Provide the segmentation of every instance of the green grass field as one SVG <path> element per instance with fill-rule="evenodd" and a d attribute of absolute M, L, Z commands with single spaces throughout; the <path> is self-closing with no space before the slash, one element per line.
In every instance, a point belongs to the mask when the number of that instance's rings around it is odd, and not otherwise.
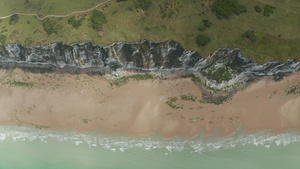
<path fill-rule="evenodd" d="M 41 15 L 67 14 L 76 11 L 85 10 L 95 6 L 101 2 L 105 1 L 103 0 L 51 0 L 1 0 L 0 5 L 0 17 L 3 16 L 9 15 L 13 13 L 31 13 Z"/>
<path fill-rule="evenodd" d="M 60 18 L 51 18 L 55 24 L 59 26 L 59 30 L 55 33 L 48 35 L 43 26 L 43 22 L 32 16 L 19 16 L 19 21 L 13 25 L 9 25 L 10 19 L 3 19 L 0 23 L 0 35 L 5 35 L 6 39 L 5 44 L 10 43 L 20 43 L 27 46 L 47 44 L 57 42 L 71 43 L 89 41 L 102 45 L 107 45 L 117 41 L 126 41 L 131 42 L 146 39 L 153 41 L 162 41 L 172 39 L 180 42 L 185 49 L 192 50 L 197 50 L 204 58 L 219 48 L 241 48 L 244 55 L 249 58 L 261 63 L 273 60 L 285 61 L 289 58 L 300 60 L 300 0 L 239 0 L 239 3 L 247 7 L 247 13 L 242 13 L 238 15 L 233 15 L 228 19 L 218 19 L 212 9 L 213 0 L 152 0 L 152 5 L 145 11 L 135 5 L 136 0 L 130 0 L 119 2 L 112 0 L 105 5 L 98 7 L 98 10 L 103 12 L 107 19 L 107 23 L 102 26 L 103 31 L 97 31 L 92 28 L 92 24 L 90 19 L 92 12 L 82 14 L 74 15 L 77 20 L 81 19 L 81 26 L 75 28 L 67 22 L 72 17 Z M 1 5 L 0 10 L 0 17 L 17 11 L 22 12 L 44 14 L 64 14 L 72 12 L 79 9 L 82 10 L 87 9 L 97 4 L 100 0 L 88 0 L 83 2 L 78 0 L 66 0 L 62 1 L 52 0 L 48 3 L 52 4 L 47 9 L 46 1 L 38 0 L 32 0 L 32 2 L 41 3 L 44 10 L 38 10 L 38 7 L 30 8 L 23 7 L 25 0 L 20 3 L 20 7 L 11 7 L 15 2 L 4 0 L 5 6 Z M 196 43 L 196 38 L 198 34 L 204 34 L 210 37 L 211 41 L 207 45 L 199 47 Z M 255 11 L 255 6 L 259 6 L 263 10 L 266 4 L 274 6 L 275 8 L 270 16 L 263 16 L 263 11 L 259 13 Z M 256 36 L 256 41 L 254 42 L 242 36 L 248 31 L 254 31 Z M 197 28 L 203 24 L 203 20 L 207 20 L 211 23 L 210 27 L 205 27 L 205 30 L 201 31 Z"/>

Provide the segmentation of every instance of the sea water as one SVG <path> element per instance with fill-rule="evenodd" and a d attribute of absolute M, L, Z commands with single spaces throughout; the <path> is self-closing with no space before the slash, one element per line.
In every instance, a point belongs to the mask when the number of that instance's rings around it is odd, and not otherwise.
<path fill-rule="evenodd" d="M 85 134 L 68 131 L 62 131 L 44 130 L 22 127 L 9 127 L 0 127 L 0 169 L 12 169 L 16 168 L 29 169 L 94 169 L 185 169 L 255 169 L 300 169 L 300 132 L 295 132 L 273 135 L 266 133 L 244 134 L 240 130 L 230 137 L 224 138 L 213 137 L 203 139 L 199 133 L 199 137 L 191 139 L 185 138 L 180 138 L 164 139 L 158 136 L 139 138 L 119 136 L 105 136 L 98 133 L 85 133 Z"/>

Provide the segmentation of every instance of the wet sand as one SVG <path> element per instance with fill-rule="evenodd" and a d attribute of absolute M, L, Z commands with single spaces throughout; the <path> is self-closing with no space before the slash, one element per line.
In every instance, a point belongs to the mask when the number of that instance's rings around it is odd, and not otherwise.
<path fill-rule="evenodd" d="M 205 136 L 220 130 L 220 136 L 226 136 L 240 128 L 249 133 L 263 131 L 267 131 L 276 133 L 300 129 L 300 96 L 298 92 L 300 85 L 300 73 L 295 73 L 278 82 L 274 82 L 271 77 L 264 77 L 254 82 L 244 90 L 237 93 L 228 101 L 218 105 L 201 102 L 201 90 L 188 78 L 162 80 L 158 79 L 142 80 L 131 80 L 127 83 L 118 87 L 109 83 L 109 77 L 96 75 L 92 76 L 83 74 L 77 75 L 58 73 L 40 74 L 26 73 L 19 69 L 11 71 L 0 70 L 0 125 L 17 125 L 41 128 L 62 129 L 73 129 L 79 131 L 99 131 L 107 133 L 141 136 L 158 133 L 165 137 L 182 136 L 192 137 L 202 132 Z M 171 103 L 179 109 L 170 107 L 167 103 L 171 98 L 178 98 Z M 195 100 L 184 100 L 180 96 L 187 96 L 195 98 Z M 295 86 L 298 90 L 294 91 Z"/>

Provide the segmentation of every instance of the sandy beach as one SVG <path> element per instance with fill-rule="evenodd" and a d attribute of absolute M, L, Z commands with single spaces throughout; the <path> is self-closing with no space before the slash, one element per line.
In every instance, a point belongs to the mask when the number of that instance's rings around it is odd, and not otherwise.
<path fill-rule="evenodd" d="M 96 75 L 55 73 L 39 74 L 24 72 L 18 68 L 12 71 L 0 70 L 1 83 L 0 88 L 0 125 L 17 125 L 41 128 L 60 129 L 69 129 L 79 131 L 100 131 L 104 133 L 110 133 L 139 136 L 159 133 L 165 137 L 193 137 L 200 133 L 207 135 L 219 131 L 221 136 L 227 136 L 239 128 L 249 133 L 261 131 L 267 131 L 276 133 L 300 129 L 300 96 L 298 92 L 300 84 L 300 76 L 299 71 L 277 82 L 272 81 L 272 77 L 264 77 L 254 82 L 244 90 L 238 92 L 229 100 L 219 105 L 212 104 L 201 101 L 201 90 L 188 78 L 174 78 L 166 80 L 159 79 L 139 80 L 131 80 L 127 83 L 120 86 L 113 85 L 108 81 L 109 77 Z M 173 108 L 166 103 L 172 103 Z"/>

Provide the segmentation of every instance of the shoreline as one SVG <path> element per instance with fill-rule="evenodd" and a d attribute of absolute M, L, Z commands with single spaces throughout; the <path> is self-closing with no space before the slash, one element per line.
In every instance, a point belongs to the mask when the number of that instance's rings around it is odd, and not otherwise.
<path fill-rule="evenodd" d="M 200 132 L 196 137 L 191 138 L 185 137 L 174 137 L 170 138 L 162 137 L 158 134 L 153 134 L 146 137 L 121 135 L 115 134 L 104 134 L 100 132 L 80 132 L 69 130 L 42 130 L 34 128 L 10 126 L 0 126 L 0 142 L 13 145 L 21 142 L 21 144 L 36 144 L 44 146 L 53 145 L 59 146 L 61 145 L 65 146 L 88 147 L 88 149 L 109 151 L 115 153 L 131 152 L 136 150 L 147 151 L 145 152 L 152 151 L 160 154 L 169 155 L 176 153 L 200 154 L 205 153 L 212 152 L 236 150 L 252 147 L 252 148 L 264 149 L 267 151 L 274 149 L 300 144 L 300 131 L 289 131 L 278 134 L 273 134 L 266 131 L 257 132 L 257 133 L 248 134 L 241 130 L 236 131 L 230 135 L 225 137 L 218 137 L 217 132 L 205 138 Z"/>
<path fill-rule="evenodd" d="M 300 97 L 298 91 L 300 87 L 300 75 L 298 71 L 277 82 L 273 81 L 271 77 L 263 77 L 258 79 L 243 90 L 238 91 L 231 99 L 219 105 L 203 102 L 201 90 L 188 78 L 180 78 L 139 80 L 129 79 L 126 83 L 116 86 L 108 81 L 106 76 L 79 74 L 52 73 L 38 74 L 23 71 L 19 69 L 14 69 L 9 74 L 4 70 L 0 70 L 1 77 L 7 77 L 10 83 L 3 84 L 3 78 L 0 85 L 0 125 L 18 125 L 38 128 L 61 129 L 71 129 L 79 132 L 92 131 L 102 131 L 106 133 L 121 134 L 131 136 L 145 136 L 157 133 L 166 138 L 175 137 L 184 137 L 193 138 L 202 131 L 205 137 L 213 134 L 216 129 L 220 130 L 220 137 L 226 137 L 241 127 L 247 133 L 254 133 L 262 131 L 269 131 L 276 134 L 291 130 L 296 130 L 300 128 Z M 127 75 L 133 74 L 126 71 Z"/>

